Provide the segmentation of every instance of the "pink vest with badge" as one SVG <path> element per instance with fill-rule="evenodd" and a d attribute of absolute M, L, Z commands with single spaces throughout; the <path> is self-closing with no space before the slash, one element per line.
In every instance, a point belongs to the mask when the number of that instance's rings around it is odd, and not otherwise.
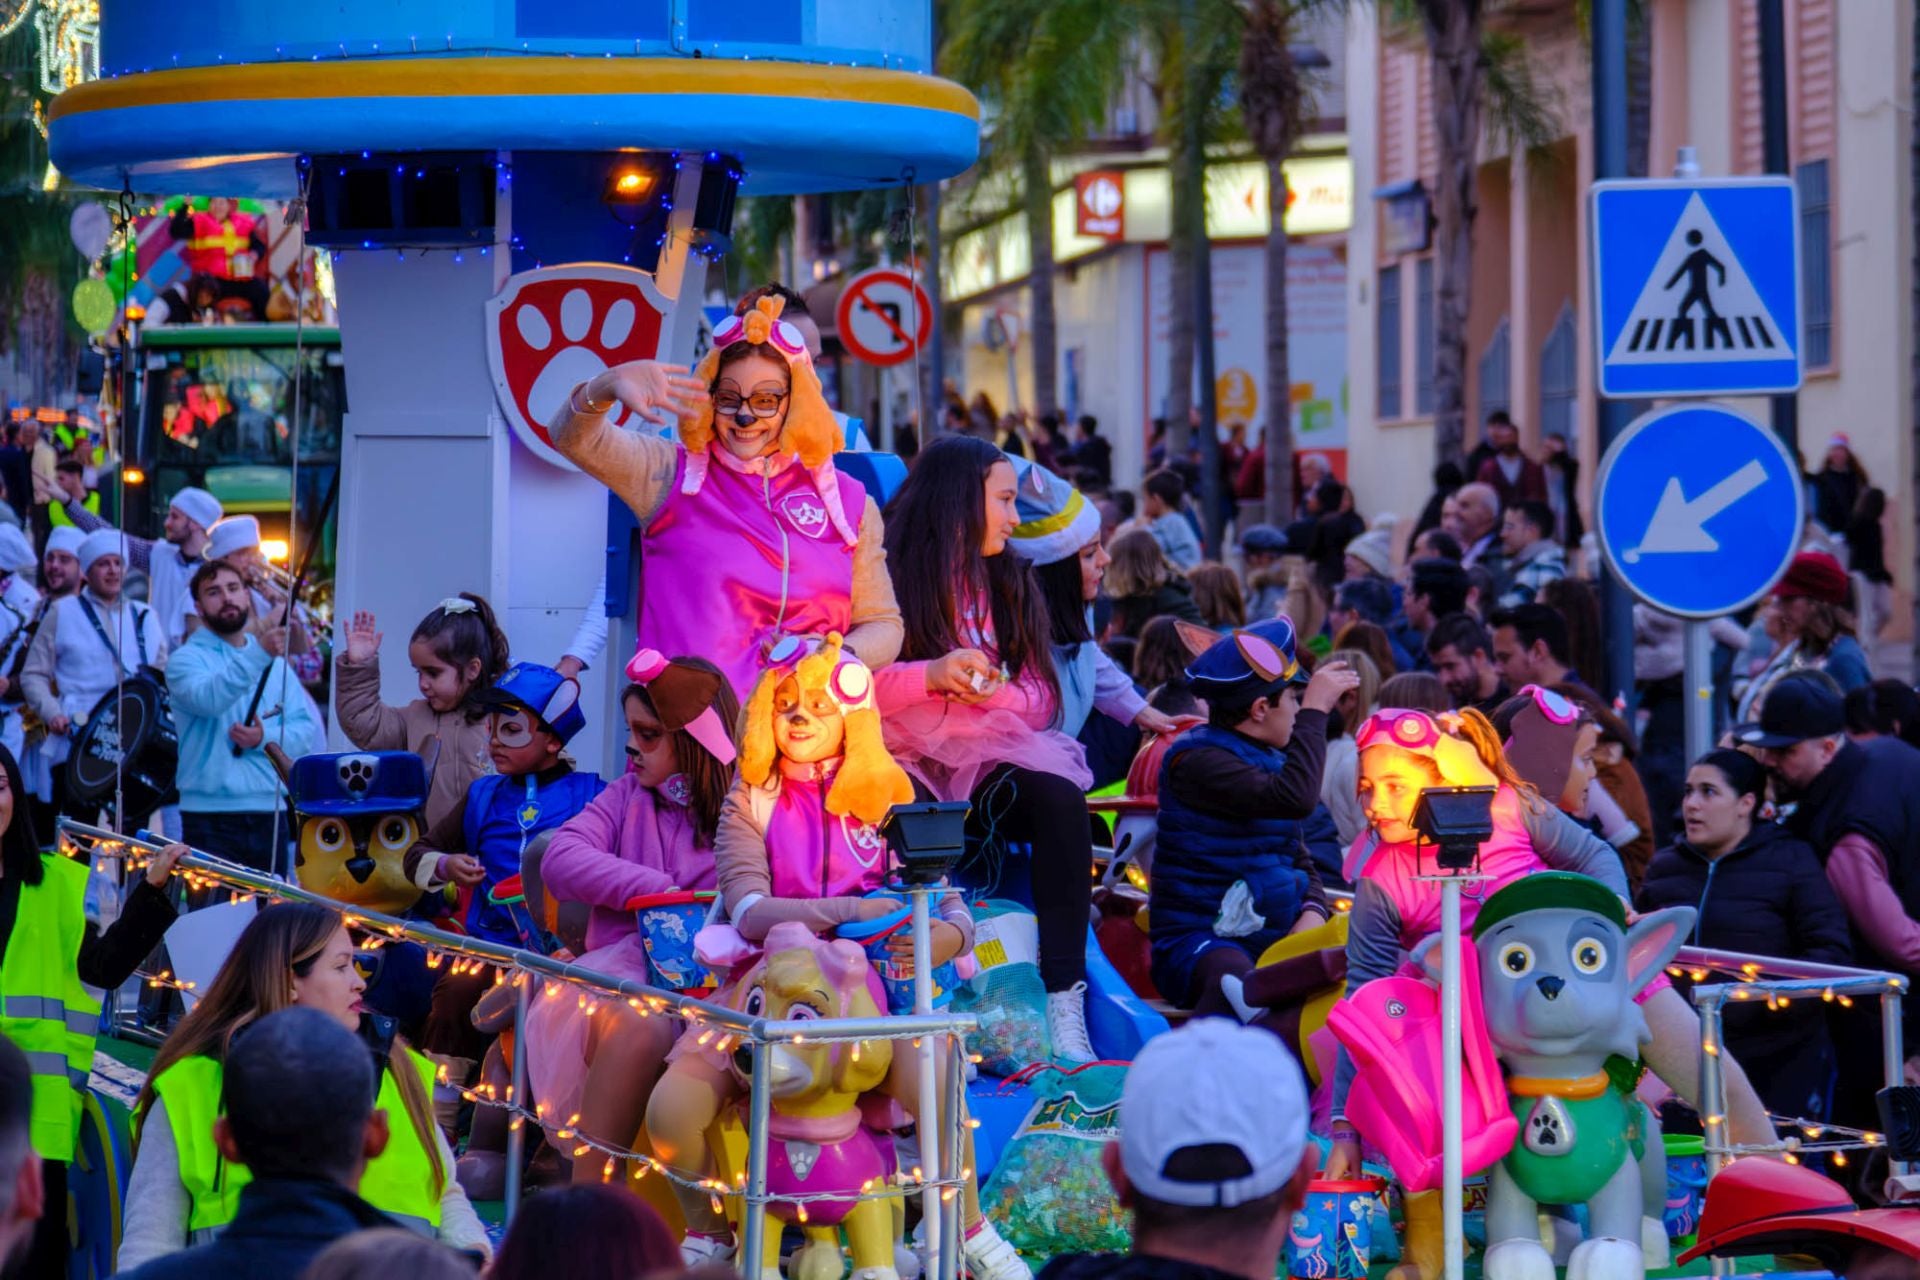
<path fill-rule="evenodd" d="M 768 474 L 753 474 L 716 448 L 697 494 L 682 492 L 688 457 L 682 450 L 668 498 L 644 533 L 637 642 L 669 656 L 704 656 L 725 672 L 743 703 L 749 695 L 771 642 L 789 634 L 814 635 L 851 630 L 854 550 L 836 529 L 812 476 L 791 457 L 774 459 Z M 856 528 L 867 499 L 862 485 L 842 473 L 837 480 L 846 511 Z"/>
<path fill-rule="evenodd" d="M 878 828 L 828 811 L 824 800 L 839 760 L 820 766 L 795 765 L 782 759 L 780 785 L 765 816 L 764 829 L 773 897 L 807 899 L 862 896 L 882 885 L 887 867 L 887 850 Z"/>

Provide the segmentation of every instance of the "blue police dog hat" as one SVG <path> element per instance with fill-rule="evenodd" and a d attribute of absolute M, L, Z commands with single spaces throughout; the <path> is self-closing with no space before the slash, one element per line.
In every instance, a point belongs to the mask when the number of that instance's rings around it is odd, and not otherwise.
<path fill-rule="evenodd" d="M 566 744 L 585 726 L 585 717 L 579 706 L 580 689 L 576 681 L 546 666 L 524 662 L 515 664 L 490 688 L 479 694 L 477 700 L 483 705 L 498 707 L 509 706 L 523 708 L 535 716 L 542 726 Z"/>
<path fill-rule="evenodd" d="M 424 761 L 415 753 L 402 751 L 309 754 L 294 761 L 288 784 L 295 811 L 300 814 L 346 816 L 360 814 L 405 813 L 424 808 L 430 782 Z"/>
<path fill-rule="evenodd" d="M 1186 667 L 1185 673 L 1196 694 L 1204 698 L 1213 693 L 1246 691 L 1261 695 L 1276 692 L 1291 685 L 1304 685 L 1309 678 L 1297 660 L 1296 639 L 1292 622 L 1283 616 L 1241 629 L 1221 638 Z"/>

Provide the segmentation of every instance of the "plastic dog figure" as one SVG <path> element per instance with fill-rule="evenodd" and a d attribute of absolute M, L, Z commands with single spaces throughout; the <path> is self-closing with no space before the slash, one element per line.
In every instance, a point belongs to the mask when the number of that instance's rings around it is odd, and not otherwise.
<path fill-rule="evenodd" d="M 1694 910 L 1677 906 L 1642 917 L 1629 927 L 1622 902 L 1596 880 L 1568 873 L 1545 873 L 1510 884 L 1487 900 L 1473 927 L 1489 1038 L 1508 1072 L 1507 1089 L 1520 1137 L 1491 1173 L 1484 1272 L 1488 1280 L 1555 1280 L 1553 1260 L 1538 1238 L 1538 1205 L 1586 1203 L 1590 1232 L 1568 1259 L 1567 1280 L 1632 1280 L 1645 1274 L 1641 1237 L 1645 1197 L 1643 1159 L 1663 1159 L 1650 1113 L 1633 1095 L 1639 1049 L 1652 1035 L 1635 997 L 1668 965 L 1694 924 Z"/>

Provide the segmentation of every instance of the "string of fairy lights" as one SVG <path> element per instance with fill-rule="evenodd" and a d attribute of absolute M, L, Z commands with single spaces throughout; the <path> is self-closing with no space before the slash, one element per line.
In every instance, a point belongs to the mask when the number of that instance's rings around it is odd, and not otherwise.
<path fill-rule="evenodd" d="M 558 977 L 515 967 L 494 948 L 463 944 L 457 937 L 386 918 L 376 918 L 347 904 L 327 903 L 340 911 L 345 925 L 360 936 L 360 951 L 374 953 L 391 943 L 410 942 L 427 950 L 426 966 L 456 976 L 492 969 L 495 987 L 538 988 L 538 997 L 553 1001 L 572 987 L 580 1010 L 590 1019 L 624 1009 L 643 1018 L 666 1017 L 686 1022 L 697 1047 L 724 1056 L 752 1037 L 750 1020 L 734 1012 L 680 995 L 581 971 Z M 547 1107 L 485 1080 L 468 1087 L 453 1081 L 444 1065 L 437 1080 L 474 1106 L 506 1112 L 511 1131 L 531 1123 L 546 1134 L 556 1150 L 576 1161 L 591 1157 L 601 1160 L 601 1181 L 611 1182 L 624 1162 L 633 1165 L 636 1179 L 656 1174 L 682 1189 L 709 1195 L 716 1213 L 725 1213 L 727 1200 L 743 1201 L 747 1195 L 745 1169 L 736 1172 L 732 1184 L 704 1172 L 670 1165 L 647 1151 L 604 1140 L 581 1131 L 577 1112 L 560 1121 Z M 807 1205 L 827 1202 L 843 1206 L 851 1200 L 890 1199 L 935 1189 L 949 1203 L 974 1176 L 967 1166 L 951 1177 L 932 1176 L 917 1166 L 882 1179 L 867 1179 L 855 1197 L 843 1192 L 767 1195 L 765 1203 L 792 1206 L 800 1224 L 808 1221 Z M 328 901 L 291 885 L 286 895 L 256 888 L 250 879 L 224 872 L 217 859 L 194 853 L 193 865 L 179 864 L 172 871 L 189 893 L 220 889 L 238 903 L 293 900 Z M 100 857 L 122 860 L 127 874 L 146 871 L 159 849 L 147 843 L 64 823 L 59 832 L 59 852 L 74 859 Z M 890 1039 L 909 1040 L 916 1050 L 923 1040 L 910 1029 L 888 1036 L 840 1030 L 826 1018 L 778 1041 L 794 1045 L 847 1043 L 856 1061 L 865 1042 Z M 164 969 L 136 974 L 148 987 L 197 996 L 196 983 Z M 978 1120 L 963 1117 L 966 1128 L 978 1128 Z"/>
<path fill-rule="evenodd" d="M 363 951 L 374 952 L 393 942 L 412 942 L 427 949 L 427 967 L 459 975 L 492 968 L 495 986 L 539 984 L 537 996 L 551 1001 L 571 987 L 580 1009 L 589 1019 L 624 1008 L 641 1017 L 668 1017 L 686 1022 L 696 1044 L 723 1057 L 751 1037 L 750 1023 L 738 1013 L 683 996 L 580 971 L 555 977 L 504 963 L 498 949 L 470 946 L 456 937 L 334 903 L 348 927 L 361 935 Z M 680 1188 L 709 1195 L 717 1212 L 724 1212 L 724 1201 L 745 1196 L 746 1172 L 738 1171 L 732 1184 L 703 1172 L 671 1166 L 649 1152 L 582 1133 L 577 1112 L 560 1121 L 547 1108 L 484 1080 L 469 1087 L 452 1081 L 443 1066 L 439 1080 L 471 1105 L 507 1112 L 511 1130 L 531 1123 L 544 1132 L 556 1149 L 576 1161 L 590 1157 L 602 1160 L 601 1180 L 612 1181 L 623 1163 L 633 1165 L 636 1179 L 657 1174 Z M 1885 1147 L 1883 1133 L 1800 1116 L 1768 1115 L 1780 1136 L 1773 1143 L 1708 1143 L 1725 1155 L 1774 1154 L 1793 1164 L 1816 1156 L 1839 1168 L 1849 1164 L 1848 1153 Z M 1866 974 L 1843 983 L 1823 980 L 1771 982 L 1761 979 L 1762 965 L 1747 960 L 1739 964 L 1673 964 L 1668 975 L 1698 983 L 1720 974 L 1735 978 L 1726 994 L 1730 1003 L 1763 1002 L 1767 1010 L 1780 1011 L 1813 998 L 1848 1009 L 1855 1003 L 1843 989 L 1877 981 Z M 65 823 L 59 832 L 61 852 L 69 857 L 122 857 L 130 872 L 147 868 L 158 847 Z M 172 871 L 190 891 L 219 888 L 231 892 L 237 902 L 284 899 L 222 870 L 218 860 L 197 854 Z M 973 1176 L 969 1167 L 949 1178 L 931 1177 L 919 1167 L 862 1185 L 859 1199 L 885 1199 L 935 1188 L 949 1202 Z M 782 1039 L 793 1044 L 851 1043 L 857 1057 L 861 1042 L 879 1039 L 921 1040 L 908 1031 L 884 1037 L 865 1032 L 839 1033 L 828 1019 Z M 805 1223 L 807 1202 L 847 1202 L 846 1194 L 766 1197 L 796 1207 L 796 1218 Z M 149 985 L 193 993 L 196 984 L 165 971 L 139 974 Z M 1723 1111 L 1701 1115 L 1706 1132 L 1715 1139 L 1726 1133 Z M 1887 974 L 1880 986 L 1889 993 L 1904 990 L 1903 979 Z M 1716 1036 L 1705 1036 L 1702 1053 L 1716 1057 L 1722 1051 Z M 291 885 L 288 897 L 317 898 Z M 1805 997 L 1783 993 L 1782 988 L 1804 989 Z M 963 1118 L 967 1129 L 979 1128 L 979 1120 Z"/>

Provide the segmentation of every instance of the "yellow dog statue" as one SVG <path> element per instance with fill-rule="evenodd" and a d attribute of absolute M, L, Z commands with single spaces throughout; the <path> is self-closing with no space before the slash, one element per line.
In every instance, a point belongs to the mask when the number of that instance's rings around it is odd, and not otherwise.
<path fill-rule="evenodd" d="M 793 1280 L 819 1280 L 841 1276 L 839 1235 L 843 1228 L 856 1280 L 900 1280 L 896 1251 L 900 1236 L 897 1201 L 857 1198 L 886 1186 L 894 1169 L 891 1154 L 864 1124 L 858 1100 L 886 1080 L 892 1061 L 892 1042 L 808 1043 L 803 1040 L 772 1045 L 768 1188 L 775 1200 L 768 1210 L 780 1222 L 801 1223 L 807 1244 L 792 1264 Z M 880 1012 L 869 987 L 870 961 L 857 942 L 819 939 L 800 923 L 778 923 L 767 933 L 764 957 L 738 986 L 742 1013 L 775 1021 L 878 1017 Z M 761 1275 L 764 1280 L 777 1280 L 780 1232 L 770 1230 Z M 749 1059 L 743 1050 L 734 1061 L 743 1076 Z"/>

